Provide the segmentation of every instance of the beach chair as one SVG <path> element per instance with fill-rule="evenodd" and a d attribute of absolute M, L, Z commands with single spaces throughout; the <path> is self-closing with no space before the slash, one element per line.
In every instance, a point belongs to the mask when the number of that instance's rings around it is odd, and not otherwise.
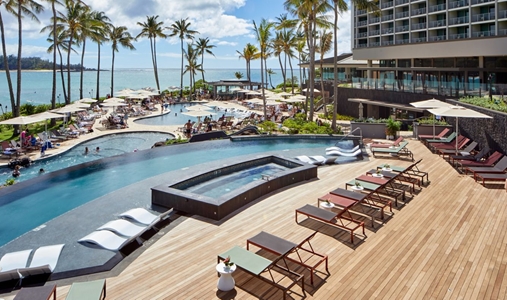
<path fill-rule="evenodd" d="M 122 237 L 108 230 L 98 230 L 100 231 L 95 231 L 84 237 L 78 240 L 78 242 L 86 245 L 87 243 L 96 245 L 105 249 L 113 251 L 118 251 L 131 242 L 136 239 L 133 237 Z"/>
<path fill-rule="evenodd" d="M 19 154 L 18 150 L 14 148 L 12 148 L 11 144 L 7 141 L 2 141 L 1 145 L 2 147 L 2 156 L 7 156 L 8 158 L 12 158 L 13 155 L 18 156 Z"/>
<path fill-rule="evenodd" d="M 399 146 L 399 145 L 403 140 L 404 138 L 401 136 L 400 136 L 392 143 L 374 143 L 370 145 L 370 148 L 389 148 L 394 146 L 395 147 Z"/>
<path fill-rule="evenodd" d="M 323 156 L 310 156 L 300 155 L 302 156 L 297 156 L 296 159 L 302 162 L 315 165 L 334 164 L 337 158 L 335 157 L 329 157 L 327 158 Z"/>
<path fill-rule="evenodd" d="M 346 149 L 335 146 L 326 148 L 326 152 L 329 151 L 338 151 L 342 153 L 353 153 L 359 150 L 360 146 L 358 145 L 357 144 L 354 148 L 350 149 Z"/>
<path fill-rule="evenodd" d="M 399 146 L 398 147 L 388 148 L 371 148 L 372 156 L 376 157 L 380 154 L 386 154 L 397 157 L 407 156 L 408 157 L 413 161 L 414 160 L 413 155 L 413 153 L 407 148 L 406 147 L 408 144 L 408 142 L 401 142 Z"/>
<path fill-rule="evenodd" d="M 337 213 L 332 212 L 308 204 L 295 210 L 295 220 L 298 224 L 298 215 L 301 214 L 306 216 L 326 223 L 327 224 L 350 232 L 350 237 L 351 243 L 354 243 L 354 231 L 360 228 L 362 228 L 363 235 L 365 236 L 364 222 L 352 220 L 344 216 L 347 210 L 343 210 Z M 356 204 L 351 203 L 349 207 L 350 207 Z"/>
<path fill-rule="evenodd" d="M 27 265 L 29 257 L 33 250 L 31 248 L 30 250 L 26 250 L 14 252 L 6 253 L 0 260 L 0 269 L 1 267 L 0 276 L 0 282 L 15 280 L 19 281 L 21 279 L 21 275 L 19 274 L 18 269 L 25 268 Z"/>
<path fill-rule="evenodd" d="M 22 278 L 35 275 L 48 274 L 53 272 L 58 262 L 59 257 L 64 246 L 64 244 L 57 244 L 59 245 L 44 246 L 39 248 L 35 251 L 29 267 L 21 268 L 18 270 Z"/>
<path fill-rule="evenodd" d="M 373 192 L 378 195 L 378 198 L 383 201 L 385 201 L 383 196 L 387 196 L 393 198 L 395 201 L 395 206 L 398 206 L 398 199 L 405 200 L 406 198 L 405 194 L 405 190 L 395 186 L 391 183 L 393 179 L 381 178 L 375 178 L 371 176 L 361 175 L 350 181 L 345 184 L 345 189 L 348 189 L 348 187 L 352 187 L 353 190 L 364 190 L 368 191 Z M 359 184 L 359 187 L 356 185 Z"/>
<path fill-rule="evenodd" d="M 56 300 L 56 284 L 48 285 L 42 286 L 21 288 L 14 298 L 14 300 L 47 300 L 52 299 Z"/>
<path fill-rule="evenodd" d="M 431 139 L 440 139 L 445 138 L 445 135 L 451 130 L 448 128 L 444 128 L 439 134 L 434 136 L 432 135 L 418 135 L 418 139 L 420 140 Z"/>
<path fill-rule="evenodd" d="M 476 173 L 474 177 L 475 180 L 477 181 L 481 180 L 482 181 L 482 185 L 485 186 L 487 180 L 488 181 L 499 181 L 502 183 L 506 182 L 507 178 L 507 174 L 505 173 Z"/>
<path fill-rule="evenodd" d="M 418 187 L 421 187 L 421 182 L 418 178 L 412 177 L 403 173 L 397 173 L 380 170 L 372 169 L 368 171 L 367 170 L 366 174 L 374 177 L 380 177 L 388 179 L 392 179 L 395 181 L 404 182 L 411 185 L 410 190 L 411 188 L 411 193 L 412 195 L 415 191 L 415 185 L 418 185 Z"/>
<path fill-rule="evenodd" d="M 326 150 L 326 155 L 329 156 L 337 156 L 352 157 L 356 157 L 363 154 L 361 149 L 359 149 L 354 152 L 344 152 L 340 150 Z"/>
<path fill-rule="evenodd" d="M 465 167 L 492 167 L 499 159 L 503 157 L 503 154 L 497 151 L 493 153 L 493 154 L 483 161 L 461 161 L 457 162 L 458 170 L 460 167 L 463 172 Z"/>
<path fill-rule="evenodd" d="M 106 279 L 101 279 L 97 280 L 84 282 L 76 282 L 72 284 L 67 295 L 65 299 L 68 300 L 98 300 L 106 298 Z"/>
<path fill-rule="evenodd" d="M 449 143 L 435 143 L 429 144 L 429 148 L 434 152 L 438 152 L 440 150 L 444 150 L 444 149 L 448 150 L 452 150 L 457 148 L 458 150 L 463 148 L 470 140 L 470 139 L 460 135 L 458 139 L 457 147 L 455 142 Z"/>
<path fill-rule="evenodd" d="M 427 145 L 431 143 L 447 143 L 452 142 L 457 135 L 455 131 L 448 136 L 444 138 L 445 137 L 433 139 L 432 138 L 423 140 L 423 142 Z"/>
<path fill-rule="evenodd" d="M 490 151 L 489 147 L 484 147 L 483 149 L 474 155 L 463 153 L 461 154 L 463 155 L 453 155 L 449 156 L 449 160 L 454 167 L 456 161 L 464 160 L 473 161 L 479 161 L 490 152 Z"/>
<path fill-rule="evenodd" d="M 304 276 L 288 269 L 281 267 L 278 261 L 283 259 L 287 253 L 283 253 L 274 260 L 270 260 L 263 257 L 238 246 L 234 246 L 234 247 L 225 252 L 218 255 L 217 258 L 217 263 L 219 263 L 229 257 L 230 257 L 236 266 L 242 270 L 271 285 L 282 290 L 283 294 L 283 299 L 286 299 L 287 292 L 295 285 L 299 282 L 301 286 L 303 294 L 305 297 Z M 276 272 L 289 279 L 289 285 L 281 285 L 286 280 L 275 280 L 275 276 L 272 274 Z M 291 249 L 287 249 L 289 252 Z"/>
<path fill-rule="evenodd" d="M 298 244 L 289 241 L 263 231 L 247 240 L 247 249 L 248 251 L 251 244 L 278 256 L 285 254 L 285 259 L 302 266 L 310 270 L 311 283 L 313 286 L 314 280 L 314 273 L 317 267 L 323 263 L 325 263 L 325 268 L 329 275 L 328 266 L 328 256 L 326 255 L 320 254 L 314 251 L 310 241 L 317 233 L 316 231 Z M 313 261 L 313 265 L 309 263 Z"/>
<path fill-rule="evenodd" d="M 421 159 L 420 159 L 407 167 L 403 167 L 391 165 L 387 165 L 390 167 L 386 169 L 386 164 L 381 165 L 377 166 L 377 170 L 382 170 L 391 172 L 402 173 L 412 177 L 419 177 L 421 181 L 421 184 L 425 185 L 424 184 L 424 179 L 426 176 L 426 183 L 429 183 L 429 173 L 427 172 L 422 171 L 418 168 L 418 164 L 423 160 Z"/>
<path fill-rule="evenodd" d="M 449 157 L 453 155 L 458 156 L 472 156 L 471 153 L 475 149 L 478 144 L 478 143 L 474 141 L 471 143 L 463 149 L 462 150 L 458 150 L 458 154 L 455 149 L 437 149 L 438 154 L 442 156 L 445 160 L 445 156 Z"/>
<path fill-rule="evenodd" d="M 468 166 L 470 167 L 465 167 L 464 171 L 467 176 L 469 174 L 467 173 L 472 173 L 475 180 L 476 178 L 477 173 L 497 173 L 495 174 L 505 173 L 507 170 L 507 156 L 503 156 L 494 166 L 488 167 L 476 167 Z"/>
<path fill-rule="evenodd" d="M 118 220 L 114 220 L 107 223 L 96 229 L 99 230 L 108 230 L 113 232 L 121 236 L 130 238 L 139 236 L 146 231 L 152 227 L 150 226 L 144 226 L 146 225 L 141 226 L 134 224 L 124 219 L 120 219 Z"/>
<path fill-rule="evenodd" d="M 146 225 L 153 225 L 159 221 L 169 213 L 170 211 L 160 215 L 155 215 L 152 213 L 143 208 L 135 208 L 130 210 L 129 210 L 119 215 L 119 217 L 129 219 L 141 224 Z"/>

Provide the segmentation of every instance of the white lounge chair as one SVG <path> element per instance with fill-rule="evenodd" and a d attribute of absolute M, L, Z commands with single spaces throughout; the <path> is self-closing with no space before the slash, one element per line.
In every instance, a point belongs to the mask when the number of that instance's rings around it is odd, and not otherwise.
<path fill-rule="evenodd" d="M 17 280 L 21 279 L 21 275 L 19 274 L 18 269 L 23 268 L 27 266 L 28 259 L 32 251 L 32 249 L 26 250 L 8 253 L 4 255 L 0 261 L 0 267 L 2 271 L 0 273 L 0 282 L 13 280 Z"/>
<path fill-rule="evenodd" d="M 312 159 L 308 156 L 304 155 L 301 155 L 294 158 L 304 163 L 312 164 L 315 165 L 319 165 L 323 164 L 323 161 L 314 159 Z"/>
<path fill-rule="evenodd" d="M 95 231 L 77 241 L 83 243 L 90 243 L 95 244 L 103 248 L 108 250 L 117 251 L 133 239 L 129 238 L 121 237 L 110 231 L 106 230 L 98 230 L 100 231 Z"/>
<path fill-rule="evenodd" d="M 345 149 L 338 147 L 334 146 L 332 147 L 326 148 L 326 151 L 340 151 L 342 153 L 353 153 L 359 150 L 360 145 L 358 145 L 351 149 Z"/>
<path fill-rule="evenodd" d="M 363 152 L 361 151 L 363 150 L 359 149 L 352 153 L 344 152 L 336 150 L 326 151 L 326 155 L 329 156 L 337 156 L 354 157 L 359 155 Z"/>
<path fill-rule="evenodd" d="M 135 208 L 121 214 L 120 213 L 120 217 L 125 218 L 127 218 L 135 221 L 141 224 L 148 225 L 152 225 L 160 220 L 161 220 L 162 215 L 159 216 L 155 215 L 143 208 Z"/>
<path fill-rule="evenodd" d="M 25 277 L 33 275 L 38 275 L 45 274 L 53 272 L 57 264 L 59 257 L 64 246 L 64 244 L 57 244 L 59 245 L 44 246 L 39 248 L 35 251 L 29 267 L 25 268 L 22 268 L 18 270 L 21 276 Z"/>
<path fill-rule="evenodd" d="M 108 230 L 114 232 L 119 235 L 127 237 L 136 237 L 140 235 L 148 229 L 152 227 L 148 226 L 140 226 L 123 219 L 111 221 L 96 229 L 99 230 Z"/>
<path fill-rule="evenodd" d="M 326 157 L 318 155 L 316 156 L 306 156 L 302 155 L 304 156 L 298 156 L 295 158 L 303 162 L 316 165 L 330 164 L 334 164 L 337 158 L 335 157 Z"/>

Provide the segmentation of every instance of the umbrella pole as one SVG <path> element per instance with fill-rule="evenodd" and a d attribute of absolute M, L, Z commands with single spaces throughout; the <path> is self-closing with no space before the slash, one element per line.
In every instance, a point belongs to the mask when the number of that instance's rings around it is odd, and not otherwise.
<path fill-rule="evenodd" d="M 460 118 L 456 117 L 456 143 L 455 141 L 456 147 L 456 156 L 458 152 L 458 143 L 459 133 L 459 129 L 458 125 L 459 119 Z"/>
<path fill-rule="evenodd" d="M 433 118 L 433 139 L 435 139 L 435 116 L 436 115 L 432 114 Z"/>

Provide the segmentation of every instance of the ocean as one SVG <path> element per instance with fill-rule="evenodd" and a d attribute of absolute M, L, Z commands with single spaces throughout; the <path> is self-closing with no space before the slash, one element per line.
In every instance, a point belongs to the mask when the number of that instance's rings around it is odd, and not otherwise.
<path fill-rule="evenodd" d="M 52 77 L 52 71 L 22 71 L 22 89 L 21 104 L 27 103 L 31 103 L 35 105 L 44 104 L 50 104 L 51 99 Z M 149 87 L 156 88 L 153 69 L 115 69 L 114 76 L 114 91 L 117 92 L 126 88 L 137 89 Z M 159 77 L 160 87 L 162 90 L 166 89 L 170 86 L 180 86 L 180 69 L 159 69 Z M 244 75 L 243 79 L 246 79 L 246 70 L 236 69 L 210 69 L 205 71 L 205 77 L 206 81 L 216 81 L 226 79 L 235 79 L 235 72 L 239 71 Z M 96 71 L 85 71 L 83 82 L 83 98 L 95 97 L 96 91 Z M 0 72 L 0 102 L 3 110 L 7 106 L 8 111 L 11 111 L 9 94 L 5 72 Z M 101 97 L 105 97 L 110 91 L 111 71 L 102 71 L 100 75 L 100 93 Z M 72 89 L 71 93 L 72 101 L 79 100 L 79 92 L 80 72 L 71 72 L 71 79 Z M 274 86 L 283 82 L 281 70 L 273 69 L 275 74 L 271 76 L 272 82 Z M 57 73 L 57 96 L 60 95 L 59 102 L 64 103 L 64 100 L 60 73 Z M 251 69 L 251 81 L 261 82 L 260 69 Z M 11 72 L 11 77 L 13 81 L 14 94 L 16 91 L 16 72 Z M 189 76 L 185 73 L 183 86 L 189 86 Z M 299 70 L 294 68 L 294 77 L 299 75 Z M 196 74 L 196 80 L 201 79 L 201 74 Z M 65 80 L 67 80 L 67 74 L 65 73 Z"/>

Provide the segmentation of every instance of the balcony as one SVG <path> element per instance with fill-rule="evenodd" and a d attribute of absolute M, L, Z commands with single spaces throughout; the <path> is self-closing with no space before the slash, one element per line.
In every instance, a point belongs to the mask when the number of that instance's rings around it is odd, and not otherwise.
<path fill-rule="evenodd" d="M 499 29 L 498 31 L 498 35 L 502 35 L 507 36 L 507 29 Z"/>
<path fill-rule="evenodd" d="M 502 19 L 507 18 L 507 10 L 502 10 L 500 11 L 499 11 L 498 15 L 498 19 Z"/>
<path fill-rule="evenodd" d="M 460 1 L 454 1 L 449 3 L 449 9 L 459 8 L 464 7 L 469 5 L 468 1 L 466 0 L 462 0 Z"/>
<path fill-rule="evenodd" d="M 429 7 L 429 12 L 432 13 L 430 12 L 442 11 L 446 9 L 446 4 L 440 4 L 438 5 L 434 5 Z"/>
<path fill-rule="evenodd" d="M 429 24 L 429 28 L 437 27 L 446 26 L 446 20 L 438 20 L 436 21 L 430 21 Z"/>
<path fill-rule="evenodd" d="M 393 1 L 389 1 L 391 2 L 382 3 L 381 5 L 381 9 L 388 8 L 388 7 L 392 7 L 393 5 Z"/>
<path fill-rule="evenodd" d="M 380 17 L 372 17 L 371 19 L 370 17 L 369 24 L 376 23 L 380 22 Z"/>
<path fill-rule="evenodd" d="M 426 9 L 425 7 L 423 8 L 412 10 L 412 16 L 414 16 L 424 14 L 426 13 Z"/>
<path fill-rule="evenodd" d="M 486 3 L 490 2 L 494 2 L 496 0 L 472 0 L 471 4 L 473 5 Z"/>
<path fill-rule="evenodd" d="M 357 38 L 360 38 L 367 37 L 368 32 L 367 34 L 367 32 L 362 32 L 357 34 Z"/>
<path fill-rule="evenodd" d="M 394 32 L 394 28 L 391 27 L 389 28 L 382 29 L 382 34 L 392 34 Z"/>
<path fill-rule="evenodd" d="M 382 42 L 382 46 L 385 46 L 394 45 L 394 41 L 390 40 L 392 41 L 384 41 Z"/>
<path fill-rule="evenodd" d="M 493 31 L 479 31 L 481 32 L 476 32 L 472 33 L 472 37 L 486 37 L 495 36 L 495 32 Z"/>
<path fill-rule="evenodd" d="M 409 25 L 404 25 L 402 26 L 398 26 L 394 29 L 396 29 L 396 32 L 401 32 L 410 30 L 409 29 Z"/>
<path fill-rule="evenodd" d="M 446 40 L 446 36 L 444 35 L 440 35 L 442 36 L 433 36 L 429 38 L 429 41 L 441 41 Z"/>
<path fill-rule="evenodd" d="M 356 23 L 358 27 L 361 26 L 366 26 L 367 25 L 367 21 L 366 20 L 364 21 L 360 21 Z"/>
<path fill-rule="evenodd" d="M 464 39 L 468 37 L 466 33 L 461 33 L 459 34 L 453 34 L 449 36 L 449 39 L 453 40 L 458 39 Z"/>
<path fill-rule="evenodd" d="M 397 6 L 400 5 L 405 4 L 410 2 L 410 0 L 396 0 L 395 2 Z"/>
<path fill-rule="evenodd" d="M 380 45 L 380 43 L 378 42 L 370 42 L 370 47 L 379 47 Z"/>
<path fill-rule="evenodd" d="M 378 35 L 380 34 L 380 30 L 370 30 L 369 32 L 369 36 L 373 36 Z"/>
<path fill-rule="evenodd" d="M 359 44 L 358 45 L 357 43 L 356 48 L 363 48 L 367 47 L 367 44 L 363 43 Z"/>
<path fill-rule="evenodd" d="M 408 39 L 399 39 L 401 40 L 396 40 L 396 44 L 398 45 L 403 44 L 407 44 L 411 41 Z"/>
<path fill-rule="evenodd" d="M 495 13 L 483 13 L 485 14 L 481 14 L 473 15 L 472 18 L 471 17 L 472 22 L 480 22 L 484 21 L 495 20 Z"/>
<path fill-rule="evenodd" d="M 397 19 L 402 18 L 409 17 L 410 13 L 409 11 L 405 11 L 403 12 L 399 12 L 395 14 Z"/>
<path fill-rule="evenodd" d="M 464 17 L 451 18 L 449 21 L 449 25 L 466 24 L 470 21 L 469 20 L 468 16 L 464 16 Z"/>
<path fill-rule="evenodd" d="M 416 24 L 412 24 L 411 29 L 414 30 L 422 29 L 426 29 L 426 23 L 418 23 Z"/>
<path fill-rule="evenodd" d="M 413 43 L 417 43 L 426 42 L 426 37 L 421 37 L 419 38 L 414 38 L 410 41 Z"/>
<path fill-rule="evenodd" d="M 367 13 L 367 10 L 365 9 L 361 10 L 356 10 L 356 14 L 354 15 L 363 15 Z"/>
<path fill-rule="evenodd" d="M 381 17 L 382 21 L 386 21 L 393 20 L 393 14 L 389 14 L 391 15 L 386 15 Z"/>

